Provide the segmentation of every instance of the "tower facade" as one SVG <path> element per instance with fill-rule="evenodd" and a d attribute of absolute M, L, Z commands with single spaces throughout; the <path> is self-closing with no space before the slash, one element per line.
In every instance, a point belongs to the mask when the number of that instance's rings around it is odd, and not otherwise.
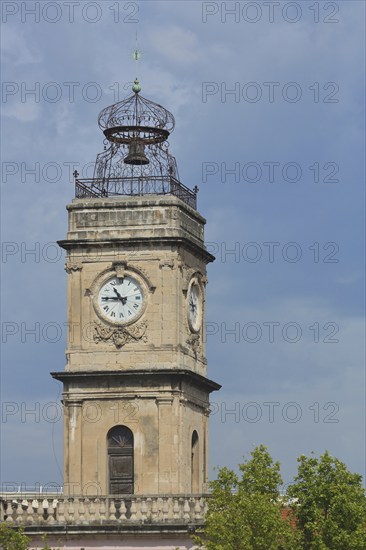
<path fill-rule="evenodd" d="M 97 158 L 94 178 L 82 181 L 75 173 L 76 197 L 68 207 L 69 222 L 67 238 L 59 243 L 67 252 L 68 334 L 65 371 L 51 374 L 63 383 L 64 425 L 64 492 L 85 495 L 157 495 L 202 494 L 206 492 L 208 451 L 207 428 L 209 409 L 209 393 L 221 387 L 207 378 L 207 364 L 205 354 L 206 265 L 214 259 L 204 246 L 204 219 L 196 209 L 197 190 L 192 191 L 180 183 L 175 158 L 169 153 L 166 140 L 174 127 L 174 117 L 162 107 L 141 97 L 139 83 L 135 81 L 132 96 L 100 112 L 99 122 L 108 146 Z"/>

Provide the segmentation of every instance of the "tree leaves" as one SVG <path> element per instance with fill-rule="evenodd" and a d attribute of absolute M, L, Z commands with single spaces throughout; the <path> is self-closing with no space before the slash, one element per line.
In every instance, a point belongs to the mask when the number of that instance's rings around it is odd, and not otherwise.
<path fill-rule="evenodd" d="M 5 523 L 0 523 L 0 544 L 3 550 L 27 550 L 30 539 L 23 533 L 22 529 L 16 530 L 11 528 Z"/>
<path fill-rule="evenodd" d="M 204 532 L 201 536 L 196 536 L 195 541 L 200 547 L 209 550 L 277 550 L 287 548 L 293 550 L 297 548 L 297 532 L 291 524 L 291 519 L 283 516 L 283 508 L 280 498 L 279 487 L 282 483 L 279 462 L 274 463 L 265 446 L 261 445 L 253 450 L 250 459 L 239 465 L 240 477 L 226 467 L 220 469 L 216 480 L 210 483 L 211 495 L 208 501 L 208 510 Z"/>
<path fill-rule="evenodd" d="M 362 486 L 362 477 L 358 474 L 349 472 L 345 464 L 333 457 L 327 451 L 318 459 L 313 457 L 309 458 L 303 455 L 298 458 L 299 466 L 295 482 L 288 490 L 288 496 L 296 499 L 292 505 L 293 511 L 297 518 L 297 524 L 302 536 L 302 547 L 307 550 L 317 549 L 346 550 L 366 550 L 366 499 L 365 492 Z"/>
<path fill-rule="evenodd" d="M 208 510 L 203 532 L 193 538 L 199 547 L 206 550 L 366 550 L 366 498 L 361 476 L 348 471 L 346 465 L 326 452 L 320 458 L 300 456 L 297 476 L 285 497 L 281 497 L 279 489 L 282 483 L 279 462 L 274 462 L 265 446 L 261 445 L 253 450 L 250 459 L 239 465 L 239 476 L 233 471 L 224 467 L 219 470 L 216 480 L 210 483 L 211 494 L 208 500 Z"/>

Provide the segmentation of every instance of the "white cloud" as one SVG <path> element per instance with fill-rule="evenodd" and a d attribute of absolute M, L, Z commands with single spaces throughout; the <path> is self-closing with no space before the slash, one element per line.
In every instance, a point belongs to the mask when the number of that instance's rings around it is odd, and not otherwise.
<path fill-rule="evenodd" d="M 200 186 L 199 207 L 207 217 L 206 239 L 233 248 L 236 242 L 299 241 L 305 253 L 299 264 L 262 261 L 257 264 L 219 257 L 209 269 L 208 304 L 210 321 L 226 321 L 229 329 L 233 322 L 299 321 L 305 335 L 296 345 L 283 341 L 250 343 L 208 337 L 209 375 L 224 385 L 212 400 L 296 400 L 305 407 L 314 401 L 339 401 L 342 421 L 338 424 L 221 424 L 211 432 L 211 462 L 237 463 L 253 442 L 269 442 L 282 456 L 288 472 L 301 451 L 325 445 L 354 464 L 361 461 L 359 418 L 364 399 L 360 382 L 364 336 L 362 320 L 356 315 L 361 296 L 359 290 L 361 196 L 357 184 L 363 180 L 357 146 L 362 153 L 360 76 L 362 72 L 362 9 L 357 2 L 342 3 L 340 24 L 275 24 L 221 23 L 220 17 L 203 25 L 200 2 L 141 2 L 140 38 L 144 56 L 138 68 L 143 95 L 169 108 L 177 119 L 177 128 L 170 142 L 186 184 Z M 137 75 L 130 56 L 136 27 L 112 23 L 112 12 L 106 8 L 101 24 L 70 23 L 4 25 L 3 45 L 6 79 L 26 83 L 30 90 L 35 83 L 59 82 L 80 81 L 73 104 L 68 103 L 65 92 L 58 103 L 21 102 L 19 93 L 3 106 L 5 139 L 2 145 L 4 158 L 16 159 L 30 167 L 36 162 L 93 162 L 104 138 L 95 121 L 101 108 L 116 101 L 113 92 L 119 82 L 122 98 L 128 93 L 122 86 Z M 3 190 L 3 216 L 7 241 L 25 242 L 30 250 L 35 241 L 44 243 L 65 237 L 67 220 L 65 205 L 74 196 L 67 169 L 59 183 L 34 182 L 31 176 L 22 185 L 19 172 Z M 52 297 L 52 315 L 66 321 L 65 293 L 54 289 L 66 288 L 62 262 L 51 264 L 14 263 L 11 258 L 3 267 L 8 281 L 28 291 L 27 301 L 11 299 L 4 291 L 3 310 L 10 320 L 18 314 L 48 322 L 46 307 L 36 305 L 41 279 L 44 295 Z M 224 162 L 300 161 L 307 176 L 298 184 L 223 184 L 219 174 L 205 184 L 201 183 L 202 160 Z M 35 388 L 47 396 L 48 373 L 56 363 L 63 369 L 63 347 L 38 346 L 36 350 L 25 344 L 7 352 L 4 380 L 24 401 Z M 306 101 L 292 104 L 279 100 L 271 104 L 263 98 L 259 103 L 221 101 L 220 92 L 203 104 L 200 94 L 202 82 L 215 80 L 232 88 L 233 83 L 298 80 L 303 84 Z M 339 79 L 342 85 L 339 104 L 312 103 L 307 86 L 317 80 L 322 81 Z M 309 166 L 315 162 L 338 162 L 342 181 L 339 185 L 309 182 Z M 309 247 L 313 242 L 341 241 L 338 264 L 314 264 Z M 340 343 L 312 343 L 309 325 L 338 322 Z M 104 91 L 100 103 L 87 103 L 81 96 L 82 83 L 98 82 Z M 21 454 L 22 435 L 14 436 L 8 431 L 5 438 L 11 438 L 6 463 L 7 470 Z M 40 477 L 50 461 L 46 451 L 33 456 L 32 468 Z M 46 446 L 49 434 L 36 431 Z M 19 474 L 25 472 L 19 459 Z"/>
<path fill-rule="evenodd" d="M 28 102 L 20 103 L 11 102 L 11 103 L 6 104 L 3 108 L 2 114 L 7 117 L 11 117 L 15 118 L 19 122 L 32 122 L 38 119 L 40 115 L 41 108 L 39 103 Z"/>
<path fill-rule="evenodd" d="M 17 28 L 8 24 L 2 26 L 2 58 L 3 63 L 9 63 L 14 66 L 30 64 L 38 64 L 42 62 L 43 58 L 40 49 L 34 45 L 34 39 L 31 44 L 29 36 L 25 37 L 24 33 Z"/>
<path fill-rule="evenodd" d="M 149 33 L 151 44 L 158 54 L 164 58 L 174 63 L 186 65 L 198 63 L 202 58 L 203 53 L 196 35 L 190 30 L 179 27 L 176 25 L 171 25 L 166 28 L 156 28 Z"/>

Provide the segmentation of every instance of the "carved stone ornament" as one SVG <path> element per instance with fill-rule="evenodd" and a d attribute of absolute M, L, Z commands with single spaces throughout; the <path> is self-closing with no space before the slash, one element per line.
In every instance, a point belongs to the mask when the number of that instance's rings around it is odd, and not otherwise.
<path fill-rule="evenodd" d="M 119 278 L 124 278 L 126 269 L 127 269 L 127 262 L 114 262 L 112 265 L 112 266 L 115 270 L 116 276 Z"/>
<path fill-rule="evenodd" d="M 200 351 L 201 347 L 200 342 L 200 334 L 191 334 L 186 341 L 186 342 L 196 354 Z"/>
<path fill-rule="evenodd" d="M 180 266 L 179 266 L 181 270 L 183 280 L 182 287 L 183 292 L 186 292 L 188 290 L 189 284 L 193 276 L 196 276 L 199 282 L 201 282 L 205 285 L 207 281 L 207 277 L 199 270 L 192 268 L 187 267 L 185 264 L 180 264 Z"/>
<path fill-rule="evenodd" d="M 69 274 L 73 272 L 80 271 L 82 270 L 82 264 L 80 263 L 65 262 L 65 271 Z"/>
<path fill-rule="evenodd" d="M 163 259 L 165 260 L 160 260 L 159 264 L 159 268 L 161 269 L 166 268 L 174 269 L 175 265 L 175 263 L 174 259 Z"/>
<path fill-rule="evenodd" d="M 147 325 L 146 321 L 137 325 L 117 327 L 108 327 L 98 322 L 94 323 L 93 339 L 95 343 L 106 342 L 113 342 L 117 349 L 122 347 L 126 344 L 135 341 L 140 341 L 147 342 L 147 337 L 146 333 Z"/>

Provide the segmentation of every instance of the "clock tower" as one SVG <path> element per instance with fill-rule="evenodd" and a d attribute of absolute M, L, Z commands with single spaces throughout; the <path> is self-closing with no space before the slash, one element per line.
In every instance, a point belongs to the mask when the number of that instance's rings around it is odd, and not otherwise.
<path fill-rule="evenodd" d="M 64 372 L 52 373 L 53 377 L 63 382 L 64 426 L 64 493 L 83 495 L 201 495 L 206 492 L 208 452 L 207 429 L 209 410 L 209 394 L 221 386 L 207 378 L 207 365 L 205 354 L 206 265 L 214 259 L 204 246 L 204 219 L 197 210 L 197 187 L 192 191 L 180 182 L 175 158 L 169 153 L 167 140 L 174 127 L 174 118 L 165 108 L 142 97 L 140 85 L 136 79 L 131 96 L 101 111 L 98 122 L 105 139 L 104 151 L 97 156 L 93 179 L 82 179 L 75 173 L 76 198 L 68 206 L 69 223 L 67 237 L 58 243 L 66 250 L 68 310 L 67 364 Z"/>

